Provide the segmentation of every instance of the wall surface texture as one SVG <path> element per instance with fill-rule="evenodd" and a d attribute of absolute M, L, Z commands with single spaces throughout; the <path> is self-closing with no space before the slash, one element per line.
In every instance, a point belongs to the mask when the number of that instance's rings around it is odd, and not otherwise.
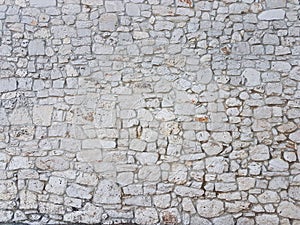
<path fill-rule="evenodd" d="M 160 224 L 179 225 L 300 225 L 300 11 L 299 0 L 69 0 L 0 0 L 0 222 L 21 222 L 33 224 L 78 223 L 98 223 L 109 224 L 132 223 L 148 225 Z"/>

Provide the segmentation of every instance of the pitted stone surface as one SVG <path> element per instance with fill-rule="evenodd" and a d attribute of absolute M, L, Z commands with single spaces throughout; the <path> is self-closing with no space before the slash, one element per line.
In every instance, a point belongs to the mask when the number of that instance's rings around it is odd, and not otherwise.
<path fill-rule="evenodd" d="M 51 224 L 122 224 L 167 225 L 274 225 L 300 225 L 300 128 L 300 41 L 299 0 L 126 0 L 0 0 L 0 223 Z"/>

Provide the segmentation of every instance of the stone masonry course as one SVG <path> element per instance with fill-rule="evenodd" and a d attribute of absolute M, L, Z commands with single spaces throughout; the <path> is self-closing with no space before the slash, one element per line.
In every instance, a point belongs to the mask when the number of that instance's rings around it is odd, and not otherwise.
<path fill-rule="evenodd" d="M 0 0 L 0 224 L 94 224 L 183 225 L 300 225 L 300 2 L 296 0 Z"/>

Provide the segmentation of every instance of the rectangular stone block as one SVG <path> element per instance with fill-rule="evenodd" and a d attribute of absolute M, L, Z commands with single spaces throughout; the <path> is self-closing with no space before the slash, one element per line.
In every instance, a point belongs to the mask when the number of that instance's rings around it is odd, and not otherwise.
<path fill-rule="evenodd" d="M 30 6 L 35 7 L 51 7 L 56 6 L 56 0 L 31 0 L 29 1 L 30 5 Z"/>
<path fill-rule="evenodd" d="M 15 78 L 3 78 L 5 79 L 0 79 L 0 92 L 5 92 L 12 91 L 16 90 L 17 86 L 17 83 Z"/>
<path fill-rule="evenodd" d="M 51 121 L 53 110 L 53 106 L 34 106 L 33 111 L 33 123 L 36 125 L 45 126 L 49 126 L 51 125 Z"/>

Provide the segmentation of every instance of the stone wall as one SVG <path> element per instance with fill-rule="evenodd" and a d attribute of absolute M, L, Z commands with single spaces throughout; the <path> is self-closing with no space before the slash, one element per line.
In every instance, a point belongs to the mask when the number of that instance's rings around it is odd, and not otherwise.
<path fill-rule="evenodd" d="M 0 222 L 21 222 L 33 224 L 86 223 L 118 224 L 127 222 L 140 224 L 229 225 L 300 225 L 300 219 L 300 27 L 300 6 L 298 0 L 73 0 L 0 0 L 0 210 Z"/>

